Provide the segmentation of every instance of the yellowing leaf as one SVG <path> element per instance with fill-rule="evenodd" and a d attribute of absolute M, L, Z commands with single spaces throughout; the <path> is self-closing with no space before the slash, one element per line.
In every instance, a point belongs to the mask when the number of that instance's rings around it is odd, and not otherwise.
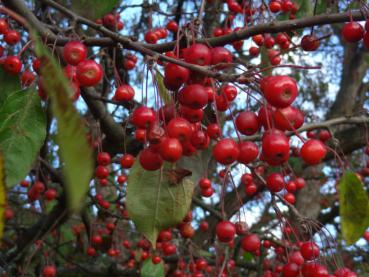
<path fill-rule="evenodd" d="M 65 182 L 64 186 L 66 191 L 68 207 L 70 211 L 78 211 L 83 204 L 85 196 L 89 188 L 89 183 L 93 173 L 93 154 L 87 140 L 87 131 L 78 112 L 73 105 L 69 97 L 72 93 L 68 82 L 64 76 L 60 68 L 48 50 L 37 40 L 36 47 L 36 53 L 42 59 L 43 63 L 41 70 L 43 85 L 51 101 L 52 111 L 57 121 L 58 129 L 56 139 L 60 148 L 60 157 L 63 163 L 63 175 Z"/>
<path fill-rule="evenodd" d="M 362 235 L 366 229 L 369 225 L 369 202 L 367 194 L 363 187 L 363 185 L 361 181 L 355 173 L 348 171 L 342 177 L 339 183 L 339 191 L 340 213 L 340 218 L 342 229 L 342 235 L 346 242 L 350 245 L 355 243 Z"/>
<path fill-rule="evenodd" d="M 133 221 L 137 229 L 146 236 L 146 237 L 152 244 L 154 248 L 159 231 L 172 227 L 181 222 L 190 208 L 194 186 L 190 178 L 185 178 L 175 185 L 171 183 L 168 173 L 171 169 L 172 164 L 166 163 L 161 170 L 153 171 L 145 171 L 137 160 L 131 170 L 128 179 L 126 204 L 129 216 Z"/>

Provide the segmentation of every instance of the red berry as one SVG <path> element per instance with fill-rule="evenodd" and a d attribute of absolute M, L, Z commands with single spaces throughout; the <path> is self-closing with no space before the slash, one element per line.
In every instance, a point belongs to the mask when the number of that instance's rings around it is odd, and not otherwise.
<path fill-rule="evenodd" d="M 166 26 L 166 27 L 169 31 L 173 33 L 177 33 L 178 29 L 178 24 L 174 21 L 172 20 L 168 22 Z"/>
<path fill-rule="evenodd" d="M 302 256 L 300 251 L 296 251 L 291 253 L 290 254 L 288 258 L 289 262 L 297 264 L 298 266 L 302 266 L 304 262 L 304 260 L 303 256 Z"/>
<path fill-rule="evenodd" d="M 127 176 L 125 175 L 119 175 L 117 179 L 117 182 L 120 184 L 122 184 L 126 182 L 127 180 Z"/>
<path fill-rule="evenodd" d="M 239 148 L 239 154 L 237 160 L 239 162 L 245 164 L 247 164 L 255 160 L 257 157 L 259 153 L 259 151 L 258 147 L 254 142 L 248 141 L 242 141 L 244 142 L 239 142 L 238 146 Z"/>
<path fill-rule="evenodd" d="M 227 67 L 226 63 L 227 64 L 231 63 L 233 58 L 231 52 L 226 49 L 226 48 L 220 46 L 211 49 L 211 64 L 214 65 L 219 65 L 215 68 L 220 69 L 222 69 Z"/>
<path fill-rule="evenodd" d="M 101 165 L 97 166 L 97 167 L 95 171 L 95 176 L 100 179 L 103 179 L 108 177 L 109 175 L 109 170 L 105 167 Z"/>
<path fill-rule="evenodd" d="M 17 31 L 13 30 L 8 30 L 4 35 L 4 41 L 9 45 L 13 45 L 19 42 L 20 40 L 20 35 Z"/>
<path fill-rule="evenodd" d="M 43 267 L 42 276 L 45 277 L 52 277 L 56 276 L 56 270 L 55 266 L 51 265 L 50 265 Z"/>
<path fill-rule="evenodd" d="M 201 195 L 204 197 L 211 197 L 214 193 L 214 189 L 211 187 L 206 189 L 201 189 Z"/>
<path fill-rule="evenodd" d="M 285 265 L 284 266 L 282 272 L 283 277 L 295 277 L 299 276 L 300 269 L 298 265 L 290 262 Z"/>
<path fill-rule="evenodd" d="M 287 161 L 289 157 L 290 148 L 288 139 L 284 133 L 275 129 L 272 129 L 266 133 L 263 137 L 262 142 L 262 153 L 265 157 L 267 162 L 272 165 L 278 165 L 282 163 Z"/>
<path fill-rule="evenodd" d="M 156 256 L 156 255 L 152 257 L 152 263 L 154 264 L 158 264 L 162 261 L 161 260 L 160 256 Z"/>
<path fill-rule="evenodd" d="M 167 133 L 169 137 L 176 138 L 183 142 L 183 141 L 187 141 L 191 139 L 192 135 L 192 130 L 191 125 L 186 119 L 179 117 L 175 118 L 173 118 L 168 124 L 166 130 L 167 128 Z"/>
<path fill-rule="evenodd" d="M 144 38 L 147 43 L 154 44 L 157 42 L 158 38 L 157 34 L 153 31 L 149 31 L 145 34 Z"/>
<path fill-rule="evenodd" d="M 34 81 L 36 77 L 31 71 L 27 70 L 25 70 L 22 75 L 21 77 L 21 81 L 22 85 L 27 87 L 31 85 Z"/>
<path fill-rule="evenodd" d="M 274 117 L 276 128 L 277 128 L 283 131 L 288 130 L 292 131 L 297 129 L 301 127 L 303 125 L 304 121 L 304 116 L 302 112 L 297 108 L 290 106 L 287 107 L 282 109 L 277 109 L 274 113 Z"/>
<path fill-rule="evenodd" d="M 132 116 L 132 123 L 136 126 L 134 127 L 144 129 L 148 129 L 152 126 L 156 119 L 156 116 L 154 110 L 145 106 L 141 106 L 134 110 Z"/>
<path fill-rule="evenodd" d="M 319 140 L 323 141 L 321 142 L 326 142 L 328 140 L 332 137 L 331 133 L 327 130 L 321 130 L 319 133 Z"/>
<path fill-rule="evenodd" d="M 235 123 L 236 127 L 239 132 L 244 135 L 252 135 L 256 133 L 258 131 L 259 127 L 259 122 L 257 117 L 255 113 L 250 111 L 243 111 L 236 116 Z"/>
<path fill-rule="evenodd" d="M 35 183 L 32 188 L 33 189 L 38 193 L 41 193 L 45 191 L 45 187 L 44 183 L 43 183 L 39 181 L 35 182 Z"/>
<path fill-rule="evenodd" d="M 97 161 L 99 165 L 105 166 L 109 164 L 110 164 L 111 161 L 110 154 L 106 152 L 101 152 L 99 153 L 98 153 L 97 157 Z"/>
<path fill-rule="evenodd" d="M 296 81 L 292 78 L 288 76 L 267 76 L 269 77 L 264 77 L 260 83 L 260 88 L 264 95 L 267 101 L 272 105 L 277 108 L 284 108 L 290 105 L 294 101 L 297 96 L 298 92 Z"/>
<path fill-rule="evenodd" d="M 202 44 L 193 44 L 186 50 L 185 59 L 186 62 L 193 64 L 201 65 L 202 66 L 209 65 L 211 61 L 211 52 L 209 48 L 206 45 Z"/>
<path fill-rule="evenodd" d="M 94 235 L 93 237 L 92 235 L 91 241 L 93 244 L 98 245 L 103 243 L 103 240 L 101 236 L 99 235 Z"/>
<path fill-rule="evenodd" d="M 216 139 L 220 137 L 221 129 L 220 131 L 220 126 L 218 124 L 214 123 L 207 125 L 207 132 L 208 136 L 212 139 Z"/>
<path fill-rule="evenodd" d="M 126 154 L 121 158 L 120 163 L 123 168 L 131 168 L 135 160 L 135 157 L 133 155 L 129 154 Z"/>
<path fill-rule="evenodd" d="M 8 30 L 9 26 L 7 22 L 4 18 L 0 18 L 0 34 L 5 34 Z"/>
<path fill-rule="evenodd" d="M 168 138 L 168 137 L 163 139 L 160 145 L 160 154 L 162 158 L 166 161 L 171 162 L 175 162 L 181 158 L 182 154 L 182 146 L 180 142 L 177 138 Z"/>
<path fill-rule="evenodd" d="M 200 109 L 206 106 L 208 102 L 208 94 L 204 87 L 204 86 L 197 84 L 192 84 L 194 85 L 189 85 L 183 88 L 179 93 L 179 101 L 181 104 L 193 109 Z"/>
<path fill-rule="evenodd" d="M 75 66 L 86 59 L 87 57 L 87 47 L 82 43 L 78 41 L 70 41 L 64 46 L 63 51 L 63 55 L 64 59 L 67 63 Z"/>
<path fill-rule="evenodd" d="M 321 162 L 322 160 L 326 156 L 327 150 L 325 145 L 319 140 L 313 139 L 309 139 L 311 140 L 306 141 L 302 147 L 300 151 L 300 155 L 303 160 L 308 164 L 311 165 L 315 165 Z"/>
<path fill-rule="evenodd" d="M 255 234 L 250 234 L 243 237 L 243 239 L 241 241 L 241 246 L 244 251 L 250 252 L 254 252 L 260 249 L 260 245 L 261 245 L 259 237 Z"/>
<path fill-rule="evenodd" d="M 360 23 L 354 22 L 349 22 L 345 24 L 342 30 L 342 35 L 347 42 L 354 43 L 359 41 L 363 38 L 364 34 L 364 29 L 361 25 Z"/>
<path fill-rule="evenodd" d="M 284 195 L 283 198 L 289 203 L 293 205 L 295 202 L 296 201 L 295 197 L 292 193 L 288 193 Z"/>
<path fill-rule="evenodd" d="M 266 184 L 267 182 L 267 186 L 270 191 L 275 193 L 280 191 L 284 188 L 285 182 L 284 184 L 284 179 L 282 175 L 278 173 L 272 173 L 267 177 Z"/>
<path fill-rule="evenodd" d="M 319 252 L 320 252 L 319 248 L 314 242 L 308 241 L 309 242 L 305 242 L 300 246 L 300 250 L 301 254 L 305 260 L 311 260 L 315 259 L 319 257 Z"/>
<path fill-rule="evenodd" d="M 217 143 L 213 148 L 212 153 L 215 159 L 216 160 L 220 163 L 224 165 L 227 165 L 232 163 L 238 158 L 239 152 L 238 146 L 237 144 L 234 140 L 229 138 L 225 138 L 217 142 Z"/>
<path fill-rule="evenodd" d="M 199 130 L 194 132 L 191 138 L 191 144 L 197 149 L 201 149 L 199 150 L 205 149 L 207 148 L 210 142 L 210 139 L 206 132 L 203 131 L 203 130 Z"/>
<path fill-rule="evenodd" d="M 289 181 L 286 185 L 286 190 L 291 193 L 292 193 L 296 191 L 297 187 L 296 183 L 293 181 Z"/>
<path fill-rule="evenodd" d="M 133 88 L 131 86 L 127 85 L 122 85 L 118 87 L 117 88 L 113 97 L 113 100 L 120 102 L 125 101 L 130 101 L 134 98 L 135 92 Z"/>
<path fill-rule="evenodd" d="M 188 81 L 190 75 L 190 71 L 186 68 L 173 63 L 169 63 L 165 66 L 164 75 L 164 83 L 166 87 L 170 90 L 175 90 L 179 89 L 182 85 Z"/>
<path fill-rule="evenodd" d="M 55 199 L 57 195 L 57 191 L 55 189 L 51 188 L 49 188 L 49 189 L 45 191 L 44 195 L 46 200 L 51 201 Z"/>
<path fill-rule="evenodd" d="M 316 37 L 315 35 L 306 35 L 302 38 L 301 42 L 301 46 L 304 51 L 316 51 L 319 47 L 320 46 L 320 42 Z"/>
<path fill-rule="evenodd" d="M 204 232 L 208 231 L 209 227 L 209 226 L 208 222 L 204 221 L 200 223 L 199 228 L 202 229 L 200 230 Z"/>
<path fill-rule="evenodd" d="M 155 152 L 150 148 L 147 148 L 142 150 L 139 157 L 139 161 L 141 165 L 145 170 L 152 171 L 159 169 L 162 165 L 163 164 L 163 160 L 159 153 Z"/>
<path fill-rule="evenodd" d="M 96 249 L 93 247 L 88 247 L 86 252 L 88 256 L 92 257 L 96 255 Z"/>
<path fill-rule="evenodd" d="M 236 233 L 236 229 L 234 224 L 232 222 L 228 221 L 221 221 L 223 222 L 219 222 L 216 227 L 216 233 L 219 240 L 220 241 L 226 243 L 232 241 Z"/>
<path fill-rule="evenodd" d="M 93 86 L 97 85 L 99 83 L 103 76 L 103 70 L 101 66 L 94 61 L 92 60 L 84 60 L 78 64 L 77 69 L 76 75 L 77 79 L 82 87 L 86 87 Z"/>
<path fill-rule="evenodd" d="M 277 12 L 281 11 L 282 7 L 281 3 L 278 1 L 271 1 L 269 4 L 269 8 L 272 13 L 279 13 Z"/>
<path fill-rule="evenodd" d="M 258 56 L 260 52 L 260 48 L 254 46 L 249 48 L 249 52 L 250 56 L 255 57 L 257 57 Z"/>
<path fill-rule="evenodd" d="M 199 185 L 201 189 L 206 189 L 211 188 L 211 181 L 207 178 L 201 178 L 199 182 Z"/>
<path fill-rule="evenodd" d="M 15 75 L 20 73 L 22 68 L 22 63 L 20 59 L 16 56 L 9 56 L 7 57 L 6 57 L 2 64 L 5 71 L 6 71 L 11 74 L 13 74 Z"/>

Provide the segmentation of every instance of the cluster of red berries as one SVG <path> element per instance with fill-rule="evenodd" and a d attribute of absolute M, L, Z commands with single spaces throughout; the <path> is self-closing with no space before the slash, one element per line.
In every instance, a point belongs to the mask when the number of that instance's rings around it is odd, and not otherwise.
<path fill-rule="evenodd" d="M 29 188 L 28 192 L 27 193 L 28 199 L 30 202 L 34 202 L 40 198 L 41 194 L 43 194 L 46 201 L 50 201 L 55 200 L 58 194 L 56 189 L 48 187 L 50 188 L 46 189 L 45 184 L 40 181 L 36 181 L 29 189 L 30 183 L 28 180 L 24 180 L 20 182 L 20 186 L 25 188 Z"/>
<path fill-rule="evenodd" d="M 111 30 L 117 31 L 121 31 L 124 27 L 124 23 L 121 21 L 120 14 L 113 14 L 109 13 L 111 14 L 106 14 L 103 18 L 99 19 L 96 20 L 96 23 L 99 24 L 103 24 L 103 26 Z"/>

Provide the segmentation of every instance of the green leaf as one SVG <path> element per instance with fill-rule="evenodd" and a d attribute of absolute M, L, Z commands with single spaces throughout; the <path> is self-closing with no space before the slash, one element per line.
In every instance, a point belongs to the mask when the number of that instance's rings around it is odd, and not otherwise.
<path fill-rule="evenodd" d="M 249 252 L 245 252 L 242 257 L 244 258 L 242 259 L 248 262 L 251 262 L 254 258 L 254 256 Z"/>
<path fill-rule="evenodd" d="M 147 171 L 142 168 L 139 162 L 136 161 L 130 172 L 128 179 L 126 204 L 129 216 L 133 221 L 137 229 L 146 236 L 155 248 L 157 236 L 160 231 L 176 225 L 181 222 L 190 208 L 194 186 L 192 181 L 188 178 L 184 178 L 176 185 L 171 184 L 169 176 L 171 172 L 172 164 L 166 163 L 160 170 L 154 171 Z"/>
<path fill-rule="evenodd" d="M 18 77 L 18 76 L 10 74 L 5 71 L 0 67 L 0 85 L 1 83 L 0 90 L 0 103 L 2 103 L 7 96 L 11 93 L 15 91 L 19 91 L 21 90 L 20 81 Z"/>
<path fill-rule="evenodd" d="M 44 87 L 50 97 L 52 110 L 53 114 L 56 118 L 58 131 L 55 139 L 60 147 L 60 157 L 63 163 L 63 175 L 65 183 L 65 187 L 67 198 L 68 207 L 70 211 L 78 211 L 84 202 L 84 198 L 89 188 L 89 183 L 93 173 L 93 153 L 87 141 L 87 130 L 78 112 L 68 96 L 72 94 L 72 89 L 59 66 L 46 48 L 37 40 L 36 47 L 36 54 L 45 62 L 41 68 L 41 73 Z"/>
<path fill-rule="evenodd" d="M 115 6 L 119 3 L 119 0 L 72 0 L 71 3 L 71 7 L 74 12 L 84 17 L 86 17 L 90 19 L 98 19 L 102 17 L 112 11 Z M 65 5 L 70 1 L 64 0 L 60 0 L 58 1 Z"/>
<path fill-rule="evenodd" d="M 0 246 L 2 239 L 4 230 L 5 214 L 4 216 L 5 211 L 6 201 L 6 189 L 5 191 L 6 186 L 5 177 L 4 162 L 3 157 L 1 152 L 0 155 Z"/>
<path fill-rule="evenodd" d="M 36 92 L 32 89 L 10 92 L 8 91 L 4 92 L 6 96 L 0 103 L 0 147 L 3 153 L 5 161 L 6 179 L 6 184 L 10 187 L 15 185 L 26 176 L 34 161 L 43 143 L 46 136 L 46 121 L 45 114 L 41 106 L 41 101 Z M 8 88 L 18 88 L 15 85 L 11 87 L 8 84 Z"/>
<path fill-rule="evenodd" d="M 163 77 L 159 71 L 157 69 L 155 73 L 155 78 L 159 94 L 161 98 L 165 104 L 168 104 L 173 102 L 173 100 L 169 92 L 165 86 Z"/>
<path fill-rule="evenodd" d="M 143 277 L 163 277 L 165 276 L 164 271 L 164 266 L 162 262 L 158 264 L 153 264 L 151 260 L 152 259 L 146 259 L 143 264 L 141 269 L 141 273 L 140 276 Z"/>
<path fill-rule="evenodd" d="M 318 0 L 318 1 L 316 9 L 316 14 L 319 15 L 317 14 L 322 14 L 326 12 L 328 6 L 327 5 L 327 1 L 325 0 Z"/>
<path fill-rule="evenodd" d="M 367 194 L 363 187 L 363 183 L 361 181 L 354 172 L 347 171 L 340 180 L 339 185 L 340 218 L 342 230 L 342 235 L 346 242 L 350 245 L 355 243 L 362 235 L 366 229 L 369 225 L 369 202 Z"/>
<path fill-rule="evenodd" d="M 297 0 L 296 3 L 299 8 L 298 13 L 297 11 L 296 18 L 298 19 L 306 16 L 310 16 L 313 15 L 313 5 L 311 0 Z"/>
<path fill-rule="evenodd" d="M 195 185 L 203 176 L 204 178 L 204 173 L 208 171 L 208 168 L 210 160 L 212 156 L 211 153 L 211 147 L 209 147 L 205 150 L 201 151 L 197 151 L 196 154 L 189 157 L 185 156 L 182 157 L 177 163 L 178 166 L 187 170 L 191 171 L 192 174 L 189 177 Z"/>

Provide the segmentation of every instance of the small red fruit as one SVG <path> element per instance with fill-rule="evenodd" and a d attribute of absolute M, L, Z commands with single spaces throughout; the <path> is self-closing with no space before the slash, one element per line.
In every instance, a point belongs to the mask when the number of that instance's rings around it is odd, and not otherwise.
<path fill-rule="evenodd" d="M 236 228 L 234 224 L 232 222 L 228 221 L 221 221 L 223 222 L 219 222 L 216 227 L 216 233 L 219 240 L 220 241 L 226 243 L 232 241 L 236 233 Z"/>
<path fill-rule="evenodd" d="M 298 94 L 298 90 L 297 85 L 295 79 L 288 76 L 267 76 L 269 77 L 264 77 L 260 83 L 260 88 L 264 95 L 267 101 L 272 105 L 277 108 L 284 108 L 290 105 L 294 101 Z"/>
<path fill-rule="evenodd" d="M 319 47 L 320 46 L 320 42 L 316 37 L 315 35 L 306 35 L 302 38 L 301 43 L 301 48 L 305 51 L 316 51 Z"/>
<path fill-rule="evenodd" d="M 361 25 L 360 23 L 354 22 L 349 22 L 345 24 L 342 30 L 342 35 L 347 42 L 354 43 L 359 41 L 363 38 L 364 34 L 364 29 Z"/>
<path fill-rule="evenodd" d="M 306 141 L 302 147 L 300 151 L 300 155 L 303 160 L 308 164 L 310 165 L 314 165 L 319 164 L 326 155 L 327 151 L 326 147 L 322 141 L 314 139 L 309 139 L 311 140 Z"/>
<path fill-rule="evenodd" d="M 46 200 L 51 201 L 55 199 L 57 195 L 57 191 L 55 189 L 51 188 L 50 187 L 47 191 L 46 189 L 44 196 Z"/>
<path fill-rule="evenodd" d="M 20 35 L 17 31 L 13 30 L 8 30 L 4 35 L 4 41 L 9 45 L 14 45 L 20 41 Z"/>
<path fill-rule="evenodd" d="M 22 68 L 22 63 L 20 59 L 16 56 L 9 56 L 7 57 L 6 57 L 2 64 L 5 71 L 6 71 L 11 74 L 13 74 L 15 75 L 20 73 Z"/>
<path fill-rule="evenodd" d="M 160 145 L 160 154 L 162 158 L 166 161 L 171 162 L 175 162 L 181 158 L 182 154 L 182 146 L 180 142 L 177 138 L 168 138 L 168 137 L 163 139 Z"/>
<path fill-rule="evenodd" d="M 216 160 L 220 163 L 224 165 L 227 165 L 232 163 L 238 158 L 239 152 L 238 146 L 236 142 L 232 139 L 230 138 L 226 138 L 217 142 L 217 143 L 213 148 L 212 153 L 215 159 Z"/>
<path fill-rule="evenodd" d="M 113 97 L 113 100 L 120 102 L 125 101 L 130 101 L 134 98 L 135 92 L 133 88 L 131 86 L 127 85 L 122 85 L 118 87 L 117 88 Z"/>
<path fill-rule="evenodd" d="M 246 235 L 241 241 L 241 246 L 244 251 L 250 252 L 254 252 L 260 249 L 260 245 L 261 245 L 259 237 L 255 234 L 248 234 L 250 235 Z"/>
<path fill-rule="evenodd" d="M 82 43 L 78 41 L 70 41 L 64 46 L 63 51 L 63 55 L 64 59 L 67 63 L 75 66 L 86 59 L 87 57 L 87 47 Z"/>
<path fill-rule="evenodd" d="M 284 187 L 285 184 L 284 179 L 282 175 L 278 173 L 272 173 L 267 177 L 266 184 L 267 182 L 267 186 L 270 191 L 275 193 L 281 191 Z"/>
<path fill-rule="evenodd" d="M 126 154 L 121 158 L 120 163 L 123 168 L 131 168 L 135 160 L 135 157 L 133 155 L 129 154 Z"/>
<path fill-rule="evenodd" d="M 49 265 L 44 267 L 42 273 L 42 277 L 52 277 L 56 276 L 56 270 L 55 266 L 51 265 Z"/>
<path fill-rule="evenodd" d="M 97 163 L 100 165 L 105 166 L 109 164 L 110 164 L 111 161 L 110 154 L 106 152 L 100 152 L 99 154 L 98 152 L 97 159 Z"/>
<path fill-rule="evenodd" d="M 235 123 L 236 127 L 239 132 L 244 135 L 252 135 L 256 133 L 259 129 L 259 122 L 257 117 L 255 113 L 250 111 L 243 111 L 236 116 Z"/>
<path fill-rule="evenodd" d="M 179 101 L 181 104 L 193 109 L 200 109 L 206 106 L 208 102 L 208 94 L 204 87 L 204 86 L 197 84 L 192 84 L 194 85 L 189 85 L 183 88 L 179 93 Z"/>
<path fill-rule="evenodd" d="M 159 169 L 162 165 L 163 164 L 163 160 L 159 153 L 155 152 L 150 148 L 147 148 L 142 150 L 139 157 L 139 161 L 141 165 L 145 170 L 152 171 Z"/>
<path fill-rule="evenodd" d="M 192 64 L 196 64 L 201 66 L 205 66 L 210 64 L 211 62 L 211 58 L 212 58 L 210 49 L 205 45 L 203 44 L 196 44 L 191 45 L 186 51 L 185 57 L 185 61 Z"/>
<path fill-rule="evenodd" d="M 319 257 L 319 252 L 320 252 L 319 248 L 315 243 L 311 241 L 308 241 L 301 244 L 300 249 L 301 254 L 305 260 L 311 260 L 315 259 Z"/>
<path fill-rule="evenodd" d="M 155 113 L 152 109 L 145 106 L 141 106 L 134 110 L 132 116 L 132 122 L 135 126 L 137 128 L 144 129 L 148 129 L 152 126 L 156 119 L 156 117 Z"/>
<path fill-rule="evenodd" d="M 239 142 L 238 147 L 239 145 L 239 154 L 237 160 L 239 162 L 245 164 L 247 164 L 255 160 L 257 157 L 259 153 L 259 151 L 258 147 L 254 142 L 250 141 L 242 141 L 244 142 Z"/>
<path fill-rule="evenodd" d="M 85 87 L 94 86 L 98 84 L 102 78 L 103 76 L 103 70 L 101 66 L 94 61 L 92 60 L 84 60 L 78 64 L 77 69 L 76 76 L 81 86 Z"/>

